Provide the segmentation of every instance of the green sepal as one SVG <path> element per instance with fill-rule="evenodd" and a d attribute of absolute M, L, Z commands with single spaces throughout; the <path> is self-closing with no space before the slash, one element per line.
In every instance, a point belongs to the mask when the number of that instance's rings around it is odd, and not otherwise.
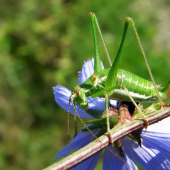
<path fill-rule="evenodd" d="M 101 128 L 97 133 L 95 136 L 97 137 L 97 138 L 101 136 L 107 132 L 107 129 L 105 128 Z M 94 136 L 92 139 L 92 141 L 96 139 Z"/>
<path fill-rule="evenodd" d="M 143 128 L 141 128 L 139 129 L 134 131 L 129 134 L 128 137 L 137 142 L 138 142 L 138 143 L 140 146 L 141 147 L 142 142 L 141 138 L 141 134 L 143 130 Z"/>
<path fill-rule="evenodd" d="M 120 138 L 119 140 L 115 141 L 114 144 L 115 148 L 119 154 L 123 157 L 125 157 L 123 150 L 122 141 Z"/>
<path fill-rule="evenodd" d="M 163 100 L 169 97 L 170 97 L 170 82 L 168 82 L 168 83 L 164 88 L 160 90 L 160 94 L 162 99 Z"/>
<path fill-rule="evenodd" d="M 153 104 L 144 110 L 144 114 L 147 115 L 155 111 L 157 111 L 161 109 L 161 107 L 160 103 L 153 103 Z"/>

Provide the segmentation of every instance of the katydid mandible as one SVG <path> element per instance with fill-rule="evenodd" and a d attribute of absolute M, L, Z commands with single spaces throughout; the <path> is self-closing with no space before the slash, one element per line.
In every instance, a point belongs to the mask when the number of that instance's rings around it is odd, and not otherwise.
<path fill-rule="evenodd" d="M 107 49 L 102 35 L 100 29 L 97 19 L 94 13 L 91 12 L 90 15 L 92 26 L 94 42 L 94 74 L 81 84 L 76 86 L 72 92 L 69 100 L 72 101 L 75 110 L 75 103 L 79 107 L 87 111 L 88 107 L 88 96 L 91 96 L 93 98 L 98 97 L 105 98 L 106 108 L 106 113 L 108 116 L 108 97 L 112 97 L 112 99 L 124 101 L 131 101 L 135 104 L 135 102 L 150 102 L 159 101 L 160 105 L 163 106 L 162 100 L 167 99 L 170 95 L 170 82 L 163 88 L 157 85 L 156 85 L 150 70 L 149 66 L 138 35 L 132 18 L 126 17 L 125 22 L 123 34 L 120 46 L 114 61 L 111 67 L 103 70 L 102 69 L 101 63 L 98 51 L 96 34 L 95 25 L 96 24 L 103 43 L 108 57 L 109 57 Z M 139 77 L 136 75 L 124 70 L 118 68 L 121 53 L 126 35 L 129 23 L 131 23 L 137 39 L 144 58 L 146 64 L 152 81 L 149 81 Z M 108 134 L 110 131 L 109 119 L 107 115 L 107 128 Z M 143 115 L 143 119 L 146 120 L 144 115 L 137 106 L 136 106 Z M 95 115 L 92 115 L 88 112 L 86 112 L 96 119 Z"/>

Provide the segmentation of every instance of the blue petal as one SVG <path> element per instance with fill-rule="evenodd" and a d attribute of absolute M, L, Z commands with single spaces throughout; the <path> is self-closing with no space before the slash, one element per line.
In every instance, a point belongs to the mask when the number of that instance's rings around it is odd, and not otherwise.
<path fill-rule="evenodd" d="M 147 138 L 147 136 L 151 138 L 157 139 L 161 139 L 164 140 L 162 139 L 166 140 L 170 140 L 170 133 L 163 133 L 155 132 L 147 131 L 144 133 L 142 133 L 141 137 L 142 137 L 146 136 Z"/>
<path fill-rule="evenodd" d="M 71 142 L 72 151 L 73 150 L 78 149 L 79 147 L 79 149 L 86 145 L 92 140 L 93 136 L 90 132 L 84 132 L 80 131 Z M 63 156 L 63 157 L 67 156 L 70 151 L 70 145 L 68 144 L 67 146 L 60 151 L 57 155 L 56 159 L 58 159 L 58 158 Z M 93 131 L 94 134 L 98 133 L 96 132 L 98 131 Z"/>
<path fill-rule="evenodd" d="M 151 142 L 154 139 L 150 139 L 149 142 L 145 140 L 145 138 L 143 139 L 143 143 L 141 148 L 136 142 L 135 142 L 127 138 L 125 138 L 121 141 L 123 142 L 124 149 L 128 155 L 131 159 L 136 161 L 139 165 L 145 169 L 170 169 L 169 162 L 169 161 L 158 149 L 157 144 Z"/>
<path fill-rule="evenodd" d="M 119 155 L 118 154 L 115 148 L 111 146 L 108 147 L 115 153 L 115 155 L 110 151 L 106 148 L 105 150 L 103 162 L 103 170 L 109 170 L 113 169 L 120 170 L 120 169 L 127 170 L 136 169 L 136 170 L 138 169 L 135 163 L 130 159 L 129 158 L 125 151 L 124 153 L 125 155 L 125 157 L 124 158 Z M 116 155 L 118 156 L 115 156 Z"/>
<path fill-rule="evenodd" d="M 152 145 L 150 146 L 153 147 L 155 149 L 160 150 L 158 151 L 166 157 L 166 159 L 170 160 L 170 142 L 167 140 L 160 140 L 159 138 L 159 140 L 148 137 L 144 137 L 144 140 L 143 145 L 147 146 L 148 148 L 148 145 Z"/>
<path fill-rule="evenodd" d="M 84 82 L 86 80 L 93 74 L 94 74 L 94 59 L 91 60 L 93 61 L 89 60 L 86 62 L 84 62 L 84 64 L 80 72 L 79 73 L 78 80 L 78 84 L 80 84 Z"/>
<path fill-rule="evenodd" d="M 101 155 L 102 151 L 100 151 L 93 156 L 81 163 L 77 166 L 76 167 L 77 170 L 94 170 L 94 169 L 96 166 L 98 162 Z M 72 170 L 75 170 L 75 168 L 72 168 Z"/>
<path fill-rule="evenodd" d="M 54 92 L 55 100 L 59 106 L 60 105 L 64 110 L 68 111 L 69 100 L 70 94 L 71 96 L 71 91 L 70 91 L 66 88 L 58 85 L 53 88 Z M 87 114 L 84 110 L 77 107 L 76 108 L 76 109 L 78 113 L 81 118 L 93 119 L 92 117 Z M 74 110 L 71 102 L 70 105 L 70 110 L 69 112 L 74 115 Z"/>
<path fill-rule="evenodd" d="M 94 109 L 103 110 L 104 112 L 105 108 L 105 99 L 103 98 L 95 97 L 97 98 L 88 97 L 88 102 L 92 104 L 88 106 L 92 109 Z"/>

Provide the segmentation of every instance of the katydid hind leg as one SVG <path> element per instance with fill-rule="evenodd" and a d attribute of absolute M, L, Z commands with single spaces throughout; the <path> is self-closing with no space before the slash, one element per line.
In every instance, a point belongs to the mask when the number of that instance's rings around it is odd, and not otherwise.
<path fill-rule="evenodd" d="M 97 28 L 102 41 L 106 54 L 110 65 L 111 67 L 112 63 L 109 55 L 109 53 L 106 46 L 102 33 L 98 22 L 97 19 L 96 15 L 94 13 L 91 15 L 93 15 Z"/>
<path fill-rule="evenodd" d="M 156 90 L 157 96 L 160 104 L 163 106 L 163 102 L 162 101 L 161 96 L 157 87 L 155 81 L 151 72 L 151 70 L 148 63 L 146 56 L 146 55 L 142 46 L 139 36 L 137 32 L 137 30 L 135 26 L 135 24 L 132 18 L 130 18 L 130 21 L 131 23 L 136 37 L 141 51 L 144 59 L 145 61 L 145 63 L 147 67 L 150 77 L 154 86 Z"/>
<path fill-rule="evenodd" d="M 120 57 L 124 43 L 126 36 L 127 31 L 129 23 L 130 22 L 129 17 L 126 17 L 124 28 L 122 38 L 117 54 L 110 70 L 107 77 L 106 84 L 105 86 L 106 90 L 114 86 L 115 86 L 116 82 L 117 75 L 119 63 Z"/>
<path fill-rule="evenodd" d="M 90 15 L 91 22 L 92 26 L 93 35 L 94 43 L 94 74 L 96 74 L 102 70 L 101 62 L 100 59 L 98 49 L 97 43 L 97 39 L 95 25 L 95 14 L 91 12 L 89 15 Z"/>

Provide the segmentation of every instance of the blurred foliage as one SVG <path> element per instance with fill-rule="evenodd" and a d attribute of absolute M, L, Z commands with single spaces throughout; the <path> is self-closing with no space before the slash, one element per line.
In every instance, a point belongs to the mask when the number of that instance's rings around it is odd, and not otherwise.
<path fill-rule="evenodd" d="M 169 74 L 170 54 L 170 31 L 169 33 L 170 25 L 169 21 L 170 13 L 170 4 L 168 0 L 149 0 L 137 1 L 133 0 L 129 1 L 99 0 L 88 1 L 78 0 L 46 0 L 42 1 L 38 0 L 23 0 L 25 1 L 0 0 L 0 7 L 0 108 L 0 169 L 8 170 L 35 169 L 41 169 L 52 164 L 58 151 L 67 144 L 67 131 L 66 118 L 67 114 L 55 103 L 52 88 L 56 85 L 61 85 L 66 87 L 71 90 L 78 83 L 77 73 L 81 68 L 84 62 L 93 57 L 93 42 L 90 19 L 88 13 L 92 11 L 96 14 L 112 60 L 113 61 L 120 43 L 125 17 L 130 15 L 134 20 L 140 37 L 157 84 L 165 85 L 170 79 Z M 130 26 L 123 50 L 120 65 L 121 68 L 128 70 L 144 78 L 149 79 L 148 73 L 133 31 L 131 26 Z M 109 67 L 105 52 L 98 35 L 100 55 L 105 66 Z M 96 169 L 100 169 L 101 162 Z M 70 126 L 73 127 L 73 122 Z"/>

